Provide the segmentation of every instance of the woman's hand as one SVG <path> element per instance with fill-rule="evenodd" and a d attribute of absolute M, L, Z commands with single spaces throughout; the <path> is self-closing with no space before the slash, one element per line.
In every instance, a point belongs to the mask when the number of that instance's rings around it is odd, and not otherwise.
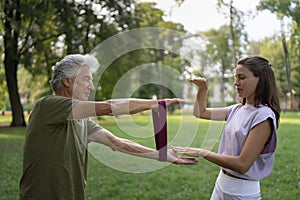
<path fill-rule="evenodd" d="M 195 84 L 198 88 L 202 90 L 203 89 L 208 89 L 209 83 L 209 78 L 206 79 L 206 78 L 197 77 L 195 78 L 187 80 L 191 83 Z"/>
<path fill-rule="evenodd" d="M 202 149 L 198 148 L 186 147 L 173 147 L 172 150 L 173 150 L 177 153 L 184 155 L 195 157 L 205 157 L 209 152 L 209 151 Z"/>
<path fill-rule="evenodd" d="M 181 158 L 177 156 L 176 152 L 172 149 L 170 149 L 169 151 L 168 149 L 167 157 L 167 161 L 176 164 L 192 165 L 196 165 L 198 162 L 199 161 L 194 158 Z"/>

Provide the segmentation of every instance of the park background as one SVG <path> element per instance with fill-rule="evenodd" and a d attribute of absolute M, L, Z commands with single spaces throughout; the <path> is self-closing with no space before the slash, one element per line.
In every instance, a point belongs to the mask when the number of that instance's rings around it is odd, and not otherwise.
<path fill-rule="evenodd" d="M 21 0 L 6 0 L 0 2 L 1 10 L 0 45 L 0 107 L 1 113 L 0 144 L 1 156 L 0 164 L 1 182 L 0 197 L 4 199 L 16 199 L 21 169 L 23 140 L 28 117 L 34 103 L 39 97 L 53 93 L 49 84 L 53 65 L 67 54 L 77 53 L 88 54 L 99 44 L 117 34 L 138 28 L 153 27 L 166 29 L 162 35 L 171 34 L 167 29 L 174 30 L 186 34 L 186 39 L 180 42 L 173 40 L 181 50 L 182 54 L 176 54 L 160 49 L 139 49 L 120 56 L 107 68 L 101 77 L 100 86 L 95 89 L 95 100 L 103 100 L 111 98 L 114 87 L 120 78 L 127 72 L 144 63 L 152 63 L 151 67 L 162 65 L 169 66 L 181 75 L 173 78 L 179 80 L 175 84 L 194 76 L 211 76 L 209 103 L 213 105 L 225 105 L 235 102 L 235 92 L 232 86 L 234 63 L 244 55 L 256 54 L 268 58 L 275 72 L 280 93 L 281 105 L 283 111 L 279 129 L 279 147 L 274 171 L 271 176 L 262 182 L 262 191 L 264 199 L 295 199 L 299 197 L 300 181 L 299 156 L 296 148 L 299 144 L 299 129 L 300 59 L 300 2 L 296 0 L 262 0 L 257 3 L 255 11 L 240 10 L 237 4 L 238 0 L 215 1 L 215 9 L 223 18 L 218 26 L 204 30 L 188 30 L 183 23 L 171 21 L 171 14 L 159 8 L 157 3 L 149 1 L 125 0 L 116 1 L 108 0 L 53 0 L 49 1 Z M 171 166 L 157 172 L 142 174 L 126 174 L 109 168 L 91 159 L 88 192 L 88 198 L 97 199 L 166 199 L 208 199 L 219 168 L 202 160 L 199 166 L 191 167 Z M 246 25 L 248 20 L 262 12 L 268 12 L 274 16 L 280 25 L 280 29 L 265 37 L 255 38 L 249 35 Z M 154 84 L 147 84 L 134 92 L 131 97 L 146 98 L 159 98 L 174 97 L 175 95 L 170 89 Z M 195 95 L 195 88 L 188 84 L 181 84 L 176 86 L 180 92 L 176 92 L 176 96 L 192 102 Z M 126 137 L 126 133 L 121 133 L 112 119 L 101 118 L 99 123 Z M 201 146 L 201 135 L 205 133 L 209 125 L 203 121 L 194 145 Z M 170 6 L 174 9 L 180 10 L 183 6 L 193 0 L 174 0 Z M 178 115 L 178 109 L 172 110 L 169 121 L 175 123 L 171 117 Z M 194 21 L 213 21 L 213 19 L 195 17 Z M 147 76 L 159 76 L 160 72 L 151 70 Z M 140 141 L 149 147 L 154 145 L 149 141 Z M 137 123 L 148 117 L 136 116 Z M 183 113 L 190 113 L 188 105 Z M 258 26 L 257 33 L 263 28 Z M 192 62 L 186 61 L 188 56 Z M 200 1 L 204 4 L 208 1 Z"/>

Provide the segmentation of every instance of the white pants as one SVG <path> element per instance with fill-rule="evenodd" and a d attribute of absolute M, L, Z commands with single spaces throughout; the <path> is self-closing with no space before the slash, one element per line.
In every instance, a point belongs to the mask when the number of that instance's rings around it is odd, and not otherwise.
<path fill-rule="evenodd" d="M 261 199 L 260 192 L 260 181 L 245 180 L 231 177 L 224 174 L 221 170 L 217 179 L 215 185 L 211 198 L 211 200 L 259 200 Z"/>

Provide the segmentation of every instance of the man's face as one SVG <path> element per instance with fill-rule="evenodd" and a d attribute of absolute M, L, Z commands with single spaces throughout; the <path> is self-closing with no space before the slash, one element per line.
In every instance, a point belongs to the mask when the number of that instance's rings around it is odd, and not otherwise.
<path fill-rule="evenodd" d="M 79 72 L 78 70 L 78 75 L 74 78 L 73 83 L 73 89 L 72 98 L 84 101 L 88 100 L 88 98 L 90 94 L 91 91 L 94 90 L 94 85 L 92 81 L 93 79 L 92 74 L 89 68 L 90 67 L 80 67 Z"/>

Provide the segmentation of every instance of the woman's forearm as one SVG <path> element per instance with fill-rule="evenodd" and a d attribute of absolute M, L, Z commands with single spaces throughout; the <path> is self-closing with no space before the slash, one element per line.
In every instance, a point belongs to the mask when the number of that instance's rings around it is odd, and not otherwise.
<path fill-rule="evenodd" d="M 195 99 L 194 109 L 193 113 L 195 117 L 200 118 L 204 118 L 209 119 L 210 117 L 208 114 L 207 116 L 205 112 L 206 110 L 206 100 L 207 90 L 203 89 L 204 90 L 199 89 L 197 93 L 197 95 Z"/>
<path fill-rule="evenodd" d="M 204 149 L 205 155 L 204 154 L 203 158 L 221 167 L 225 168 L 230 169 L 239 173 L 244 174 L 249 168 L 249 166 L 245 166 L 239 157 L 240 156 L 230 156 L 224 155 L 209 151 L 205 150 Z"/>

